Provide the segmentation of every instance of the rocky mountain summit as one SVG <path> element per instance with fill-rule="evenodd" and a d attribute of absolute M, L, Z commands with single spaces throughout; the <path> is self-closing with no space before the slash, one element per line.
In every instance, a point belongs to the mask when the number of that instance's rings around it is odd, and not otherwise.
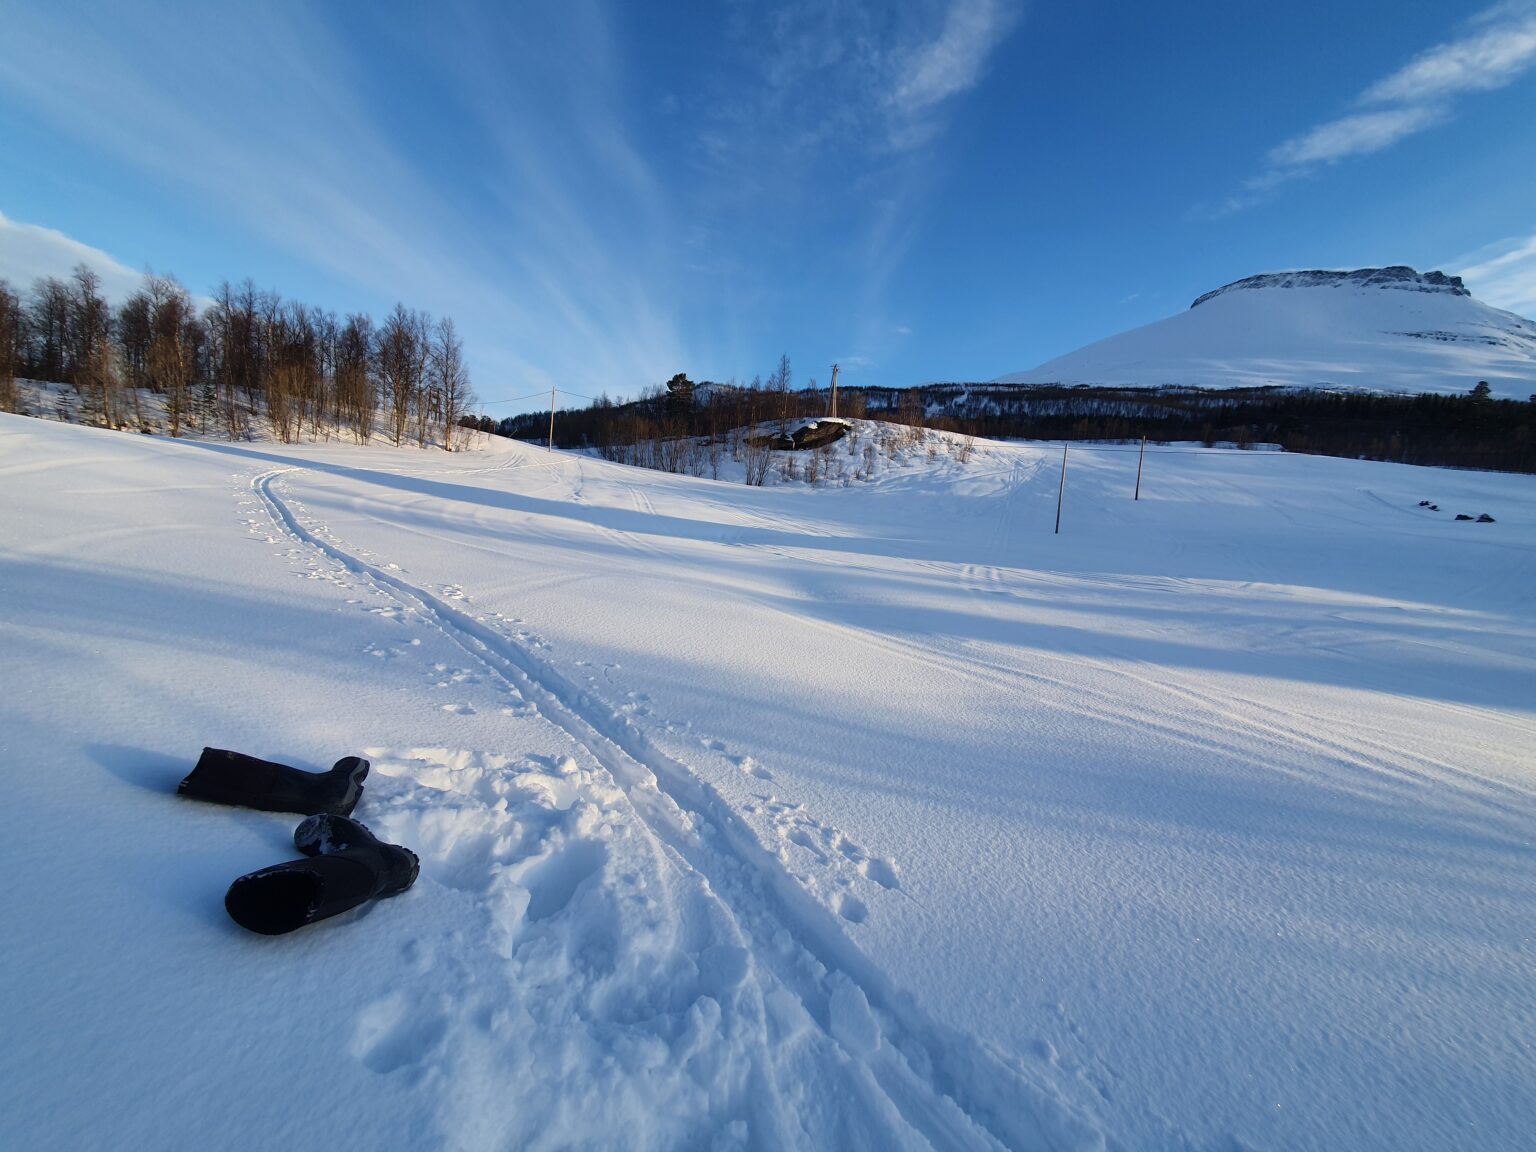
<path fill-rule="evenodd" d="M 1471 296 L 1459 276 L 1449 276 L 1439 270 L 1421 273 L 1410 267 L 1401 265 L 1382 268 L 1364 268 L 1351 271 L 1308 270 L 1261 274 L 1235 281 L 1198 297 L 1190 307 L 1197 307 L 1214 298 L 1236 290 L 1271 288 L 1342 287 L 1372 288 L 1441 293 L 1460 296 Z"/>

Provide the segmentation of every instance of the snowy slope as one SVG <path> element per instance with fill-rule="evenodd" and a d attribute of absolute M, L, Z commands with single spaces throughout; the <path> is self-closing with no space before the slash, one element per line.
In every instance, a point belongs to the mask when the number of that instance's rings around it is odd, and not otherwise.
<path fill-rule="evenodd" d="M 1269 385 L 1362 388 L 1396 392 L 1466 393 L 1480 380 L 1488 381 L 1495 396 L 1523 400 L 1536 391 L 1536 323 L 1474 300 L 1454 277 L 1397 268 L 1360 270 L 1352 273 L 1297 272 L 1252 277 L 1203 296 L 1184 313 L 1099 341 L 1028 371 L 1002 376 L 998 382 L 1079 385 L 1231 387 Z"/>
<path fill-rule="evenodd" d="M 1072 450 L 1061 536 L 1052 535 L 1060 449 L 980 444 L 967 464 L 911 465 L 852 489 L 730 487 L 501 442 L 465 454 L 176 442 L 0 417 L 0 731 L 8 782 L 0 817 L 1 1146 L 357 1149 L 606 1147 L 1520 1149 L 1536 1122 L 1536 960 L 1529 929 L 1535 912 L 1536 480 L 1267 453 L 1152 452 L 1136 503 L 1134 453 Z M 354 916 L 272 940 L 243 934 L 219 904 L 232 877 L 287 856 L 294 819 L 178 800 L 173 788 L 205 743 L 319 767 L 358 751 L 375 765 L 357 816 L 422 855 L 416 888 Z"/>

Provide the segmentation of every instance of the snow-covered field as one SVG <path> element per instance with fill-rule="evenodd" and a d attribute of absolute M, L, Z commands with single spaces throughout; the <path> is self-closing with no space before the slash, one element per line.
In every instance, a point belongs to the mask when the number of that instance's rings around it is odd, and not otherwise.
<path fill-rule="evenodd" d="M 1512 1149 L 1530 1147 L 1536 1103 L 1536 479 L 1262 453 L 1152 450 L 1137 503 L 1134 453 L 1073 449 L 1061 533 L 1053 536 L 1060 449 L 981 443 L 967 461 L 921 459 L 851 488 L 726 486 L 497 441 L 468 453 L 176 442 L 0 416 L 0 861 L 0 1146 L 7 1148 L 737 1148 Z M 247 935 L 224 915 L 221 895 L 234 876 L 289 857 L 295 818 L 198 804 L 172 794 L 205 743 L 319 769 L 352 752 L 374 764 L 357 817 L 421 855 L 421 878 L 407 894 L 282 938 Z"/>

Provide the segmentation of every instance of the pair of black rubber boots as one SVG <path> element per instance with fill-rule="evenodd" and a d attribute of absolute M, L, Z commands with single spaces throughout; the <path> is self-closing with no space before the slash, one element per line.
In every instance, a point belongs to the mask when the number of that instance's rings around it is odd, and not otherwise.
<path fill-rule="evenodd" d="M 262 934 L 279 935 L 347 911 L 373 899 L 402 893 L 414 883 L 419 869 L 418 857 L 408 849 L 379 841 L 365 826 L 349 817 L 361 796 L 369 762 L 357 756 L 344 757 L 327 773 L 311 773 L 226 750 L 205 748 L 192 772 L 179 784 L 178 793 L 195 799 L 262 810 L 306 814 L 294 834 L 295 846 L 304 858 L 267 867 L 234 880 L 225 897 L 228 914 L 243 927 Z"/>

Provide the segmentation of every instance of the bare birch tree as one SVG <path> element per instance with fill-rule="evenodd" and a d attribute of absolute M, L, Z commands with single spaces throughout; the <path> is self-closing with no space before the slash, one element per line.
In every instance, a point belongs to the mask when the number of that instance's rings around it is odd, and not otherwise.
<path fill-rule="evenodd" d="M 69 328 L 67 372 L 72 383 L 103 425 L 112 426 L 117 422 L 116 401 L 116 376 L 110 343 L 111 325 L 110 309 L 100 292 L 100 276 L 84 263 L 76 266 L 73 273 Z"/>
<path fill-rule="evenodd" d="M 420 401 L 428 350 L 427 317 L 398 303 L 381 327 L 377 344 L 377 360 L 379 376 L 390 417 L 392 442 L 397 446 L 403 442 L 410 426 L 410 419 Z"/>
<path fill-rule="evenodd" d="M 467 368 L 464 363 L 462 345 L 451 318 L 444 317 L 434 326 L 430 370 L 441 411 L 443 447 L 447 451 L 452 451 L 452 441 L 459 421 L 474 401 Z"/>
<path fill-rule="evenodd" d="M 29 309 L 29 325 L 33 354 L 33 372 L 38 378 L 52 382 L 67 382 L 67 363 L 72 296 L 70 286 L 60 279 L 49 277 L 34 281 Z"/>
<path fill-rule="evenodd" d="M 790 418 L 792 372 L 788 354 L 782 354 L 778 365 L 768 379 L 767 387 L 776 404 L 780 435 L 787 435 Z"/>
<path fill-rule="evenodd" d="M 17 407 L 16 379 L 24 344 L 23 312 L 20 299 L 7 282 L 0 279 L 0 411 L 14 412 Z"/>
<path fill-rule="evenodd" d="M 151 388 L 165 397 L 166 413 L 171 435 L 178 438 L 190 411 L 190 393 L 194 367 L 188 344 L 188 329 L 194 319 L 191 302 L 186 290 L 172 277 L 149 275 L 146 279 L 146 294 L 150 305 L 149 324 L 149 339 L 144 359 L 144 376 Z"/>
<path fill-rule="evenodd" d="M 374 329 L 371 319 L 366 315 L 349 315 L 338 337 L 334 385 L 338 406 L 343 422 L 350 426 L 359 443 L 367 442 L 372 433 L 377 401 L 373 372 Z"/>

